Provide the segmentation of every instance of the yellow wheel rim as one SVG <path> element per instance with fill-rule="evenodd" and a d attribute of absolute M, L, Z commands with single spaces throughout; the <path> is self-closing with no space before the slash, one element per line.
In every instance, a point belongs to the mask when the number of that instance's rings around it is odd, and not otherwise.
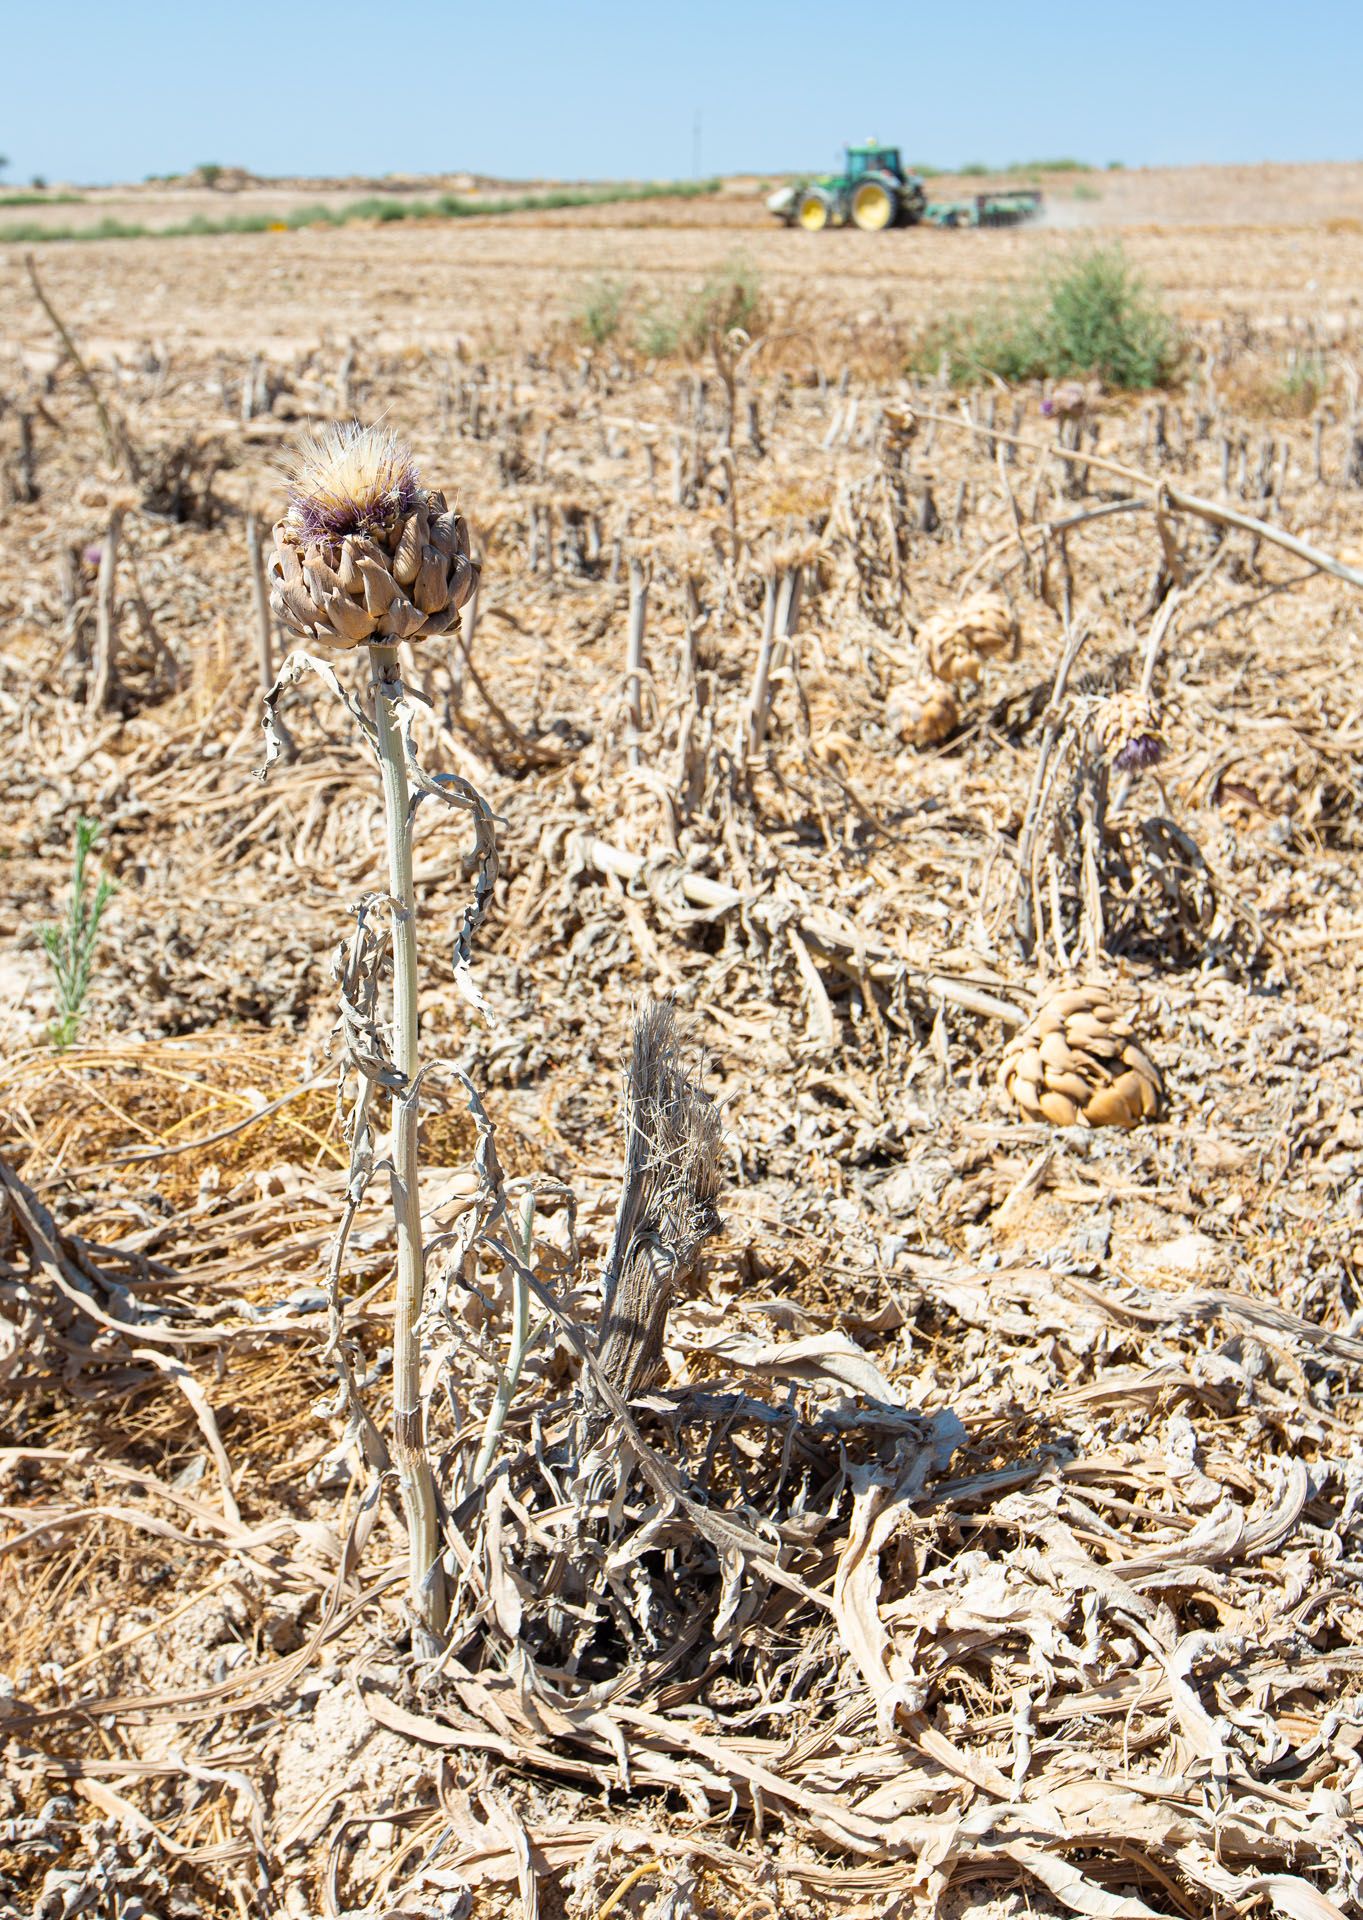
<path fill-rule="evenodd" d="M 889 224 L 892 209 L 889 195 L 883 187 L 874 183 L 867 183 L 858 188 L 854 194 L 852 211 L 855 224 L 862 230 L 881 230 Z"/>
<path fill-rule="evenodd" d="M 826 206 L 823 201 L 811 195 L 801 205 L 798 216 L 800 225 L 807 231 L 820 231 L 826 226 L 828 214 Z"/>

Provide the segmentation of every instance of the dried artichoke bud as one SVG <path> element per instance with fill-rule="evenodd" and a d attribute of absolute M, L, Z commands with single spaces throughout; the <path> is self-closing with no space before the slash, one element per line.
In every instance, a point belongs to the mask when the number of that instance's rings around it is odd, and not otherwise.
<path fill-rule="evenodd" d="M 1163 755 L 1164 739 L 1159 712 L 1155 704 L 1134 690 L 1125 690 L 1100 702 L 1095 710 L 1099 739 L 1104 756 L 1116 772 L 1137 772 L 1156 765 Z"/>
<path fill-rule="evenodd" d="M 939 680 L 923 677 L 902 682 L 890 691 L 885 710 L 885 723 L 900 741 L 915 747 L 938 746 L 949 737 L 960 722 L 959 706 L 951 687 Z"/>
<path fill-rule="evenodd" d="M 979 678 L 986 659 L 1015 656 L 1020 635 L 1014 614 L 1001 594 L 986 591 L 975 595 L 957 608 L 942 608 L 930 616 L 917 631 L 917 643 L 930 670 L 942 680 L 952 683 Z"/>
<path fill-rule="evenodd" d="M 1163 1084 L 1158 1070 L 1135 1039 L 1131 1020 L 1121 1014 L 1108 984 L 1093 982 L 1055 989 L 1044 998 L 1026 1024 L 1009 1040 L 1001 1063 L 1000 1080 L 1005 1092 L 1029 1119 L 1064 1126 L 1131 1126 L 1158 1116 L 1163 1103 Z"/>
<path fill-rule="evenodd" d="M 274 528 L 274 550 L 268 563 L 272 607 L 285 628 L 305 641 L 349 650 L 365 641 L 382 645 L 451 631 L 477 582 L 466 522 L 439 491 L 422 489 L 411 453 L 388 431 L 351 424 L 332 427 L 302 451 L 290 485 L 288 513 Z"/>

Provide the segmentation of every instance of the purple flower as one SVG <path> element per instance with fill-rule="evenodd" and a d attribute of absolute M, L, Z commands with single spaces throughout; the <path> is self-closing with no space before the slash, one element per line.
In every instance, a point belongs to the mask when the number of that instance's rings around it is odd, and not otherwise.
<path fill-rule="evenodd" d="M 1127 740 L 1116 754 L 1113 764 L 1118 772 L 1135 772 L 1145 770 L 1158 764 L 1162 757 L 1163 748 L 1160 740 L 1155 735 L 1138 733 Z"/>

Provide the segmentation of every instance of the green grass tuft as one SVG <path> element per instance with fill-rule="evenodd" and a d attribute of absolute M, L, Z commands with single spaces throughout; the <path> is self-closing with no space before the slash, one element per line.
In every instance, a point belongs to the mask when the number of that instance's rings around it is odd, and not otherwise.
<path fill-rule="evenodd" d="M 57 205 L 84 204 L 87 196 L 76 193 L 49 193 L 31 190 L 23 190 L 12 193 L 0 195 L 0 208 L 44 207 Z"/>
<path fill-rule="evenodd" d="M 760 279 L 751 262 L 736 254 L 716 268 L 701 285 L 692 289 L 680 301 L 656 303 L 642 314 L 636 333 L 636 346 L 647 359 L 664 359 L 678 353 L 689 359 L 697 359 L 707 351 L 714 335 L 723 338 L 736 329 L 751 334 L 759 328 L 765 312 Z"/>
<path fill-rule="evenodd" d="M 1094 170 L 1090 163 L 1071 157 L 1064 157 L 1011 163 L 1004 171 L 1011 175 L 1041 173 L 1086 173 Z"/>

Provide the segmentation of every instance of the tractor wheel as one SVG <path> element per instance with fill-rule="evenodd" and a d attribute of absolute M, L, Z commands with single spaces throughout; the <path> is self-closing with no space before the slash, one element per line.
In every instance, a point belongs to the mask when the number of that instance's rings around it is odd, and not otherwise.
<path fill-rule="evenodd" d="M 856 227 L 864 231 L 880 231 L 894 224 L 898 213 L 898 196 L 888 183 L 878 180 L 864 180 L 854 190 L 851 203 L 851 218 Z"/>
<path fill-rule="evenodd" d="M 805 231 L 814 232 L 823 230 L 829 223 L 832 210 L 827 196 L 816 189 L 809 189 L 802 195 L 798 205 L 797 218 L 799 224 Z"/>

